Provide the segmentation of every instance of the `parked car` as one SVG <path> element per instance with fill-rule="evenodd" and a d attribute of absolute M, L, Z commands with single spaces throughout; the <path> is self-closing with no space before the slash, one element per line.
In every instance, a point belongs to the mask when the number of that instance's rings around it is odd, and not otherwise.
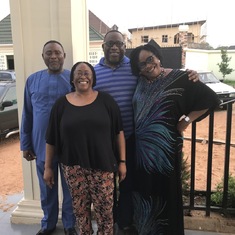
<path fill-rule="evenodd" d="M 13 70 L 0 70 L 0 81 L 15 81 L 16 79 L 15 71 Z"/>
<path fill-rule="evenodd" d="M 209 72 L 205 71 L 207 72 L 198 72 L 200 81 L 201 81 L 204 83 L 218 94 L 218 96 L 222 103 L 221 104 L 221 108 L 226 109 L 227 106 L 226 103 L 227 102 L 231 100 L 235 99 L 235 88 L 220 81 L 213 73 L 214 72 Z M 224 105 L 222 104 L 225 103 Z"/>
<path fill-rule="evenodd" d="M 6 137 L 19 131 L 18 114 L 17 98 L 16 93 L 16 82 L 14 81 L 7 81 L 3 82 L 0 82 L 0 138 Z"/>

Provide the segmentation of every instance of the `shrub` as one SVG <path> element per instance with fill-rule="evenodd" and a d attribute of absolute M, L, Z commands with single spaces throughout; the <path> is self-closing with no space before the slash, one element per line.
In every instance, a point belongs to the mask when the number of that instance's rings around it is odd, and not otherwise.
<path fill-rule="evenodd" d="M 228 184 L 228 201 L 227 206 L 231 208 L 235 208 L 235 177 L 232 177 L 232 175 L 229 175 Z M 223 179 L 222 182 L 219 183 L 216 188 L 216 192 L 211 195 L 211 200 L 212 204 L 218 206 L 222 206 L 223 198 Z"/>

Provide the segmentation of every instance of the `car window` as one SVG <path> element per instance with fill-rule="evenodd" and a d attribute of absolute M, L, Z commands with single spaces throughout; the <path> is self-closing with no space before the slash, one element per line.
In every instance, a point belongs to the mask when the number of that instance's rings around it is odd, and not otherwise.
<path fill-rule="evenodd" d="M 215 76 L 213 73 L 199 73 L 199 77 L 200 81 L 202 81 L 204 83 L 218 83 L 219 81 Z"/>
<path fill-rule="evenodd" d="M 10 73 L 0 72 L 0 79 L 1 81 L 5 81 L 12 80 L 13 79 L 11 74 Z"/>
<path fill-rule="evenodd" d="M 0 86 L 0 95 L 1 97 L 4 92 L 4 86 Z"/>
<path fill-rule="evenodd" d="M 202 81 L 204 83 L 206 83 L 207 79 L 207 78 L 206 74 L 199 74 L 199 78 L 201 82 Z"/>
<path fill-rule="evenodd" d="M 12 101 L 14 105 L 15 104 L 17 103 L 16 92 L 16 87 L 10 87 L 7 92 L 4 98 L 3 97 L 3 101 Z"/>

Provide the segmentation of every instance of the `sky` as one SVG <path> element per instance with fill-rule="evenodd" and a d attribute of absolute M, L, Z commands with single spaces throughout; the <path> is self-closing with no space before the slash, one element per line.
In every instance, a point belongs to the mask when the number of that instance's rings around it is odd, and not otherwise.
<path fill-rule="evenodd" d="M 205 20 L 207 21 L 207 42 L 215 48 L 219 46 L 228 46 L 235 45 L 235 32 L 234 27 L 235 21 L 234 0 L 213 1 L 205 0 L 161 0 L 138 0 L 134 1 L 126 0 L 87 0 L 87 8 L 93 12 L 98 17 L 107 25 L 111 28 L 115 24 L 117 25 L 120 31 L 128 33 L 128 29 L 140 27 L 148 27 L 167 24 L 183 23 L 187 22 Z M 2 19 L 10 13 L 9 4 L 9 0 L 1 0 L 0 15 L 0 20 Z"/>

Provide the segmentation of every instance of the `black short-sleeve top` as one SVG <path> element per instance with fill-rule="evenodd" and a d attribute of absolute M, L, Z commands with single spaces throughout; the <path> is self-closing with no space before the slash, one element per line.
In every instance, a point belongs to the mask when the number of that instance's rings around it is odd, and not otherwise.
<path fill-rule="evenodd" d="M 100 170 L 113 172 L 117 170 L 117 163 L 115 145 L 115 139 L 117 135 L 123 129 L 119 107 L 114 100 L 109 94 L 103 92 L 99 92 L 96 99 L 90 104 L 83 106 L 75 106 L 68 102 L 65 96 L 58 99 L 52 109 L 48 129 L 47 128 L 46 142 L 56 147 L 59 162 L 69 166 L 78 165 L 84 168 L 98 169 Z"/>

